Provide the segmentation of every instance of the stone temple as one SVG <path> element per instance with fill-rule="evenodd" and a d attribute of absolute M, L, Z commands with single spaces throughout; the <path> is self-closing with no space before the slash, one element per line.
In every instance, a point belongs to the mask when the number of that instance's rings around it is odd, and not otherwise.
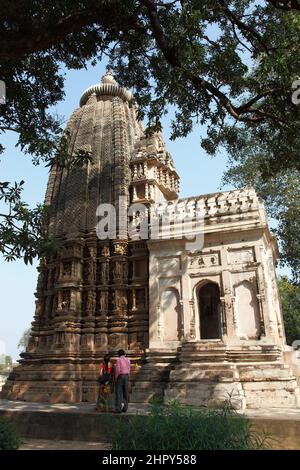
<path fill-rule="evenodd" d="M 299 388 L 297 375 L 286 342 L 276 280 L 275 263 L 278 252 L 277 245 L 269 230 L 263 205 L 252 189 L 230 191 L 179 199 L 180 207 L 203 213 L 204 240 L 199 249 L 190 249 L 185 239 L 172 236 L 176 227 L 160 237 L 145 239 L 130 237 L 122 227 L 120 214 L 134 203 L 140 203 L 147 207 L 151 225 L 151 207 L 156 203 L 178 202 L 179 177 L 160 134 L 147 135 L 136 116 L 136 109 L 131 92 L 119 86 L 108 71 L 99 84 L 90 87 L 82 95 L 79 108 L 74 111 L 67 125 L 70 155 L 85 150 L 94 158 L 79 168 L 52 168 L 46 194 L 46 203 L 49 207 L 49 232 L 61 245 L 55 256 L 41 261 L 36 296 L 36 309 L 29 345 L 18 366 L 14 369 L 3 388 L 1 397 L 16 400 L 59 403 L 92 402 L 96 400 L 99 363 L 106 351 L 115 356 L 118 348 L 124 348 L 132 362 L 134 371 L 131 381 L 131 402 L 146 402 L 155 395 L 163 396 L 164 400 L 177 399 L 186 404 L 209 406 L 230 397 L 236 408 L 255 407 L 299 407 Z M 101 240 L 96 231 L 98 221 L 97 208 L 100 204 L 113 204 L 116 212 L 115 237 Z"/>

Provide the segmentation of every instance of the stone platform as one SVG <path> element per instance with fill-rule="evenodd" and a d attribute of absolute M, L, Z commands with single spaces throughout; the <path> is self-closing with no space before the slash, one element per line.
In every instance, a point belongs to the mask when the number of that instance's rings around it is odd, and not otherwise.
<path fill-rule="evenodd" d="M 60 440 L 34 439 L 25 439 L 22 445 L 19 450 L 80 450 L 84 451 L 88 450 L 92 450 L 96 451 L 103 450 L 109 450 L 111 446 L 107 443 L 94 442 L 80 441 Z"/>
<path fill-rule="evenodd" d="M 111 439 L 113 429 L 120 421 L 136 414 L 145 415 L 146 420 L 150 405 L 130 403 L 127 414 L 101 413 L 95 413 L 93 404 L 51 404 L 16 402 L 5 400 L 0 400 L 0 417 L 5 417 L 14 422 L 20 434 L 25 440 L 25 446 L 34 446 L 34 442 L 46 440 L 54 442 L 48 448 L 59 449 L 65 441 L 81 441 L 83 448 L 89 447 L 91 442 L 95 448 L 97 443 L 104 449 Z M 255 429 L 266 432 L 273 437 L 269 445 L 271 449 L 300 450 L 300 409 L 287 409 L 269 408 L 267 409 L 250 409 L 243 412 L 251 421 Z"/>
<path fill-rule="evenodd" d="M 119 420 L 126 418 L 122 415 L 111 413 L 98 413 L 94 410 L 95 404 L 88 403 L 72 404 L 62 404 L 30 403 L 18 401 L 0 400 L 0 417 L 10 418 L 23 438 L 36 439 L 59 440 L 70 440 L 94 442 L 110 442 L 113 427 L 118 425 Z M 131 404 L 126 416 L 138 414 L 147 414 L 150 405 L 136 405 Z"/>

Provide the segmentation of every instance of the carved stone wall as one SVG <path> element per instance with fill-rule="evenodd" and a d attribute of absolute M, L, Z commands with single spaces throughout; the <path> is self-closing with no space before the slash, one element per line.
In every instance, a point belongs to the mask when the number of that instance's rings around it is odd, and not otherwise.
<path fill-rule="evenodd" d="M 22 358 L 21 364 L 12 374 L 2 392 L 2 396 L 33 401 L 92 401 L 96 399 L 99 362 L 107 351 L 114 355 L 119 348 L 125 349 L 134 362 L 140 358 L 148 344 L 148 251 L 145 243 L 129 243 L 127 232 L 122 232 L 119 225 L 120 197 L 126 214 L 130 199 L 131 168 L 130 163 L 135 151 L 142 141 L 147 144 L 142 125 L 137 120 L 131 93 L 117 85 L 109 72 L 99 85 L 95 85 L 84 92 L 80 108 L 73 112 L 66 129 L 66 136 L 69 141 L 69 153 L 73 156 L 79 151 L 91 152 L 92 161 L 71 169 L 54 167 L 50 174 L 46 194 L 46 203 L 49 207 L 49 234 L 56 238 L 59 248 L 55 256 L 41 261 L 36 296 L 36 309 L 29 346 Z M 96 233 L 98 218 L 96 212 L 99 204 L 110 203 L 115 207 L 117 220 L 115 238 L 106 240 L 99 240 Z"/>

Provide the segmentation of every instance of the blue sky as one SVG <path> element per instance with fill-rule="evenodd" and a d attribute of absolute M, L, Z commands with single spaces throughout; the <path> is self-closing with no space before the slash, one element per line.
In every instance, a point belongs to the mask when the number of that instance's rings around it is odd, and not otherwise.
<path fill-rule="evenodd" d="M 36 263 L 32 266 L 27 266 L 21 261 L 6 263 L 0 259 L 0 341 L 5 343 L 6 353 L 17 359 L 18 353 L 17 344 L 24 331 L 30 326 L 34 312 L 34 294 L 37 278 Z M 164 130 L 163 134 L 168 148 L 172 155 L 181 180 L 181 197 L 214 192 L 220 189 L 222 175 L 226 167 L 226 155 L 220 155 L 212 159 L 206 155 L 200 146 L 200 136 L 201 130 L 198 126 L 187 138 L 169 142 L 170 115 L 164 119 Z M 28 156 L 22 154 L 19 149 L 15 149 L 16 137 L 11 134 L 4 137 L 1 141 L 6 148 L 5 154 L 1 156 L 0 165 L 1 181 L 16 181 L 25 180 L 25 188 L 23 194 L 23 199 L 31 205 L 43 201 L 48 175 L 48 170 L 42 166 L 34 166 Z M 66 121 L 73 110 L 78 107 L 80 96 L 85 89 L 94 83 L 98 83 L 105 71 L 105 64 L 99 64 L 95 67 L 90 67 L 86 70 L 74 71 L 67 71 L 65 85 L 65 100 L 56 107 L 57 114 L 65 116 Z"/>

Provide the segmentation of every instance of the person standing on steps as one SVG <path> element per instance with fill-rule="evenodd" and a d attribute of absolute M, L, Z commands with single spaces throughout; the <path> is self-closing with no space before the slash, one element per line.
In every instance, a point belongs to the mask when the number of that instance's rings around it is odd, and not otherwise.
<path fill-rule="evenodd" d="M 114 402 L 113 398 L 114 386 L 114 373 L 113 366 L 110 360 L 110 354 L 105 354 L 103 361 L 100 365 L 100 373 L 98 383 L 99 381 L 99 391 L 95 411 L 102 412 L 113 411 Z"/>
<path fill-rule="evenodd" d="M 118 352 L 118 358 L 115 365 L 115 381 L 116 405 L 115 410 L 117 413 L 126 412 L 128 408 L 128 390 L 130 370 L 131 364 L 130 366 L 130 361 L 126 356 L 124 350 L 120 349 Z"/>

